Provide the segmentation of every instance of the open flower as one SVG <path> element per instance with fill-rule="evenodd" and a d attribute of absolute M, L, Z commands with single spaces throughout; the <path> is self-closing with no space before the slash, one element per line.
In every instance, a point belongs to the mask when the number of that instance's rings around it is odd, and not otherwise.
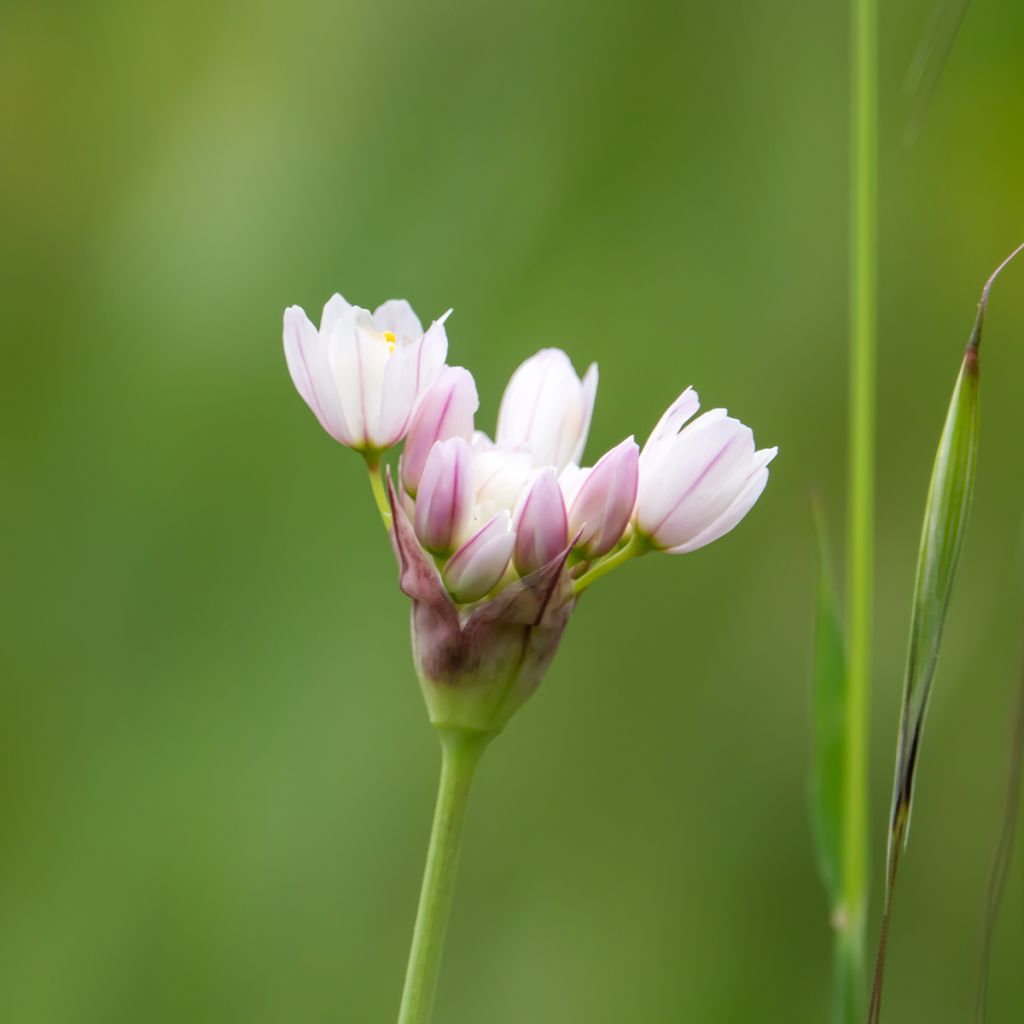
<path fill-rule="evenodd" d="M 499 410 L 496 435 L 497 444 L 528 451 L 536 467 L 552 465 L 558 473 L 570 463 L 579 463 L 588 434 L 598 383 L 597 364 L 590 365 L 582 380 L 577 375 L 567 355 L 559 349 L 544 349 L 526 361 L 514 372 L 504 393 Z"/>
<path fill-rule="evenodd" d="M 636 531 L 656 548 L 673 553 L 689 553 L 717 539 L 735 527 L 753 506 L 767 485 L 768 465 L 777 453 L 777 448 L 755 450 L 752 430 L 720 409 L 711 410 L 684 426 L 699 406 L 697 394 L 688 388 L 663 416 L 641 454 L 639 484 L 634 523 Z"/>
<path fill-rule="evenodd" d="M 438 377 L 448 352 L 444 323 L 447 313 L 424 333 L 418 318 L 405 300 L 388 300 L 372 314 L 335 294 L 325 305 L 318 330 L 299 306 L 288 307 L 284 315 L 284 351 L 294 385 L 326 431 L 340 443 L 370 456 L 394 446 L 405 436 L 418 401 Z"/>

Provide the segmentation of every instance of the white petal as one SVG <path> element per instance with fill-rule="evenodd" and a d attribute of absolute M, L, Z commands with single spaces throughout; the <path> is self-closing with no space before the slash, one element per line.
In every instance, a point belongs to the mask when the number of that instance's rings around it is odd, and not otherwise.
<path fill-rule="evenodd" d="M 513 374 L 505 391 L 500 405 L 496 437 L 498 444 L 523 447 L 530 452 L 535 466 L 552 465 L 559 471 L 572 460 L 572 454 L 577 448 L 587 415 L 582 386 L 567 355 L 559 349 L 544 349 L 524 362 Z"/>
<path fill-rule="evenodd" d="M 692 387 L 688 387 L 668 408 L 656 425 L 641 452 L 641 465 L 656 458 L 663 449 L 664 442 L 670 441 L 679 433 L 683 426 L 699 409 L 699 397 Z"/>
<path fill-rule="evenodd" d="M 353 307 L 340 294 L 334 293 L 323 308 L 320 326 L 320 333 L 326 339 L 330 334 L 334 326 L 339 319 L 350 312 Z"/>
<path fill-rule="evenodd" d="M 419 340 L 424 333 L 421 323 L 409 303 L 403 299 L 391 299 L 380 305 L 373 313 L 373 318 L 376 328 L 381 331 L 390 331 L 398 338 L 404 338 L 415 341 Z"/>
<path fill-rule="evenodd" d="M 599 377 L 598 364 L 592 363 L 588 368 L 582 380 L 582 394 L 584 414 L 581 432 L 575 448 L 570 455 L 570 462 L 580 464 L 589 433 L 598 385 Z"/>
<path fill-rule="evenodd" d="M 291 306 L 284 313 L 284 348 L 288 367 L 295 386 L 327 432 L 342 444 L 351 445 L 353 438 L 344 415 L 327 355 L 326 339 L 318 333 L 300 306 Z"/>
<path fill-rule="evenodd" d="M 583 468 L 571 462 L 559 475 L 559 484 L 562 490 L 564 500 L 567 508 L 571 508 L 573 502 L 586 479 L 592 471 L 591 467 Z"/>
<path fill-rule="evenodd" d="M 354 446 L 362 448 L 373 447 L 373 436 L 378 433 L 384 374 L 389 355 L 387 343 L 373 331 L 367 312 L 354 307 L 351 313 L 342 316 L 334 326 L 328 344 L 328 357 L 346 420 L 352 433 Z"/>
<path fill-rule="evenodd" d="M 689 553 L 718 539 L 731 530 L 745 517 L 761 495 L 768 481 L 769 471 L 765 465 L 761 465 L 752 475 L 726 511 L 715 521 L 687 542 L 670 549 L 669 553 Z M 773 449 L 768 462 L 778 449 Z"/>
<path fill-rule="evenodd" d="M 498 446 L 486 450 L 475 449 L 474 454 L 474 469 L 477 503 L 486 509 L 488 515 L 496 509 L 513 510 L 533 478 L 533 468 L 530 458 L 527 454 Z"/>
<path fill-rule="evenodd" d="M 371 440 L 376 448 L 383 450 L 397 444 L 406 434 L 417 402 L 420 355 L 420 342 L 412 345 L 398 346 L 387 361 L 382 382 L 380 413 Z"/>
<path fill-rule="evenodd" d="M 638 523 L 641 531 L 653 537 L 659 546 L 672 547 L 684 542 L 702 530 L 727 508 L 746 479 L 754 452 L 751 430 L 738 421 L 712 412 L 702 417 L 666 445 L 655 466 L 643 465 L 638 504 Z"/>

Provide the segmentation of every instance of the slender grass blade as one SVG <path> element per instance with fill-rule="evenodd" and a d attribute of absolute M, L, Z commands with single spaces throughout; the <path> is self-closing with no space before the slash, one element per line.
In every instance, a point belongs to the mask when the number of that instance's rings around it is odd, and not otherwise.
<path fill-rule="evenodd" d="M 879 1021 L 887 945 L 894 889 L 900 859 L 908 838 L 922 738 L 952 587 L 962 548 L 973 491 L 977 459 L 979 422 L 979 354 L 983 325 L 991 286 L 1004 267 L 1023 249 L 1020 245 L 996 270 L 984 285 L 975 322 L 964 354 L 935 457 L 926 504 L 919 547 L 910 636 L 899 733 L 889 829 L 885 895 L 882 926 L 869 1011 L 869 1024 Z"/>
<path fill-rule="evenodd" d="M 813 753 L 810 782 L 810 812 L 820 872 L 829 903 L 831 922 L 835 932 L 835 944 L 831 1018 L 834 1024 L 851 1024 L 856 1018 L 856 995 L 860 956 L 849 940 L 847 928 L 848 918 L 843 906 L 843 845 L 842 841 L 844 768 L 846 754 L 845 697 L 847 666 L 841 612 L 823 514 L 816 502 L 814 506 L 819 565 L 813 676 Z"/>

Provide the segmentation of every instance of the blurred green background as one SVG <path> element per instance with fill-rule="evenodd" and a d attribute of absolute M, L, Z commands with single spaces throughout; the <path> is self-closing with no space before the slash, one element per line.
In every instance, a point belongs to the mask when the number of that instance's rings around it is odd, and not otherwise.
<path fill-rule="evenodd" d="M 588 454 L 649 427 L 685 384 L 754 425 L 759 443 L 781 447 L 766 496 L 737 533 L 691 557 L 643 559 L 587 594 L 546 683 L 486 758 L 475 795 L 437 1010 L 437 1024 L 824 1021 L 832 946 L 806 822 L 810 650 L 815 581 L 808 490 L 821 492 L 840 548 L 845 469 L 847 16 L 845 3 L 519 3 L 46 3 L 0 3 L 0 308 L 3 314 L 4 658 L 0 703 L 0 1020 L 13 1023 L 390 1022 L 397 1011 L 439 760 L 410 665 L 406 603 L 357 458 L 326 437 L 292 389 L 281 354 L 281 310 L 298 302 L 314 315 L 334 289 L 361 305 L 406 295 L 426 320 L 453 306 L 450 359 L 475 371 L 489 429 L 506 376 L 538 346 L 558 343 L 603 374 Z M 882 4 L 881 317 L 873 869 L 878 886 L 918 528 L 932 454 L 982 280 L 1022 237 L 1024 8 L 1014 0 L 978 0 L 971 9 L 918 142 L 908 149 L 902 79 L 931 11 L 930 0 Z M 973 998 L 984 889 L 1001 815 L 1009 714 L 1024 613 L 1020 404 L 1024 374 L 1024 269 L 1007 272 L 990 306 L 983 373 L 983 430 L 978 492 L 928 730 L 915 822 L 894 923 L 886 1008 L 891 1021 L 964 1021 Z M 1019 1021 L 1024 1001 L 1024 857 L 1017 851 L 995 950 L 991 1021 Z"/>

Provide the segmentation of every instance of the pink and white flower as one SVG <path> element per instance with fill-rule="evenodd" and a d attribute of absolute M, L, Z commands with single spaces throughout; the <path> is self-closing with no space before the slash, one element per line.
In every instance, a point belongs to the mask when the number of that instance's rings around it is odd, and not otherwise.
<path fill-rule="evenodd" d="M 536 687 L 555 651 L 579 594 L 595 580 L 636 555 L 655 549 L 679 554 L 701 548 L 735 527 L 762 494 L 775 448 L 756 450 L 750 429 L 718 408 L 698 417 L 699 397 L 688 388 L 665 412 L 641 451 L 631 436 L 607 452 L 591 468 L 581 465 L 599 380 L 595 364 L 580 379 L 564 351 L 545 348 L 517 367 L 502 396 L 494 441 L 473 427 L 479 402 L 473 376 L 464 368 L 446 366 L 447 342 L 443 316 L 425 332 L 408 303 L 392 299 L 371 314 L 336 295 L 325 306 L 318 330 L 297 306 L 284 312 L 284 348 L 291 376 L 299 392 L 332 438 L 367 455 L 378 487 L 378 456 L 404 439 L 396 488 L 388 469 L 386 497 L 377 493 L 399 562 L 401 588 L 411 599 L 414 655 L 433 721 L 442 725 L 495 733 Z"/>
<path fill-rule="evenodd" d="M 325 305 L 318 330 L 299 306 L 288 307 L 284 315 L 284 348 L 289 371 L 298 391 L 326 431 L 340 443 L 370 456 L 392 447 L 404 438 L 418 401 L 439 376 L 447 354 L 447 340 L 444 325 L 447 313 L 425 332 L 411 307 L 403 300 L 388 300 L 373 312 L 351 305 L 337 293 Z"/>
<path fill-rule="evenodd" d="M 767 485 L 768 465 L 777 453 L 777 448 L 756 450 L 751 429 L 727 414 L 725 409 L 713 409 L 684 426 L 700 406 L 695 391 L 687 389 L 660 420 L 640 456 L 640 473 L 634 525 L 638 533 L 648 539 L 654 547 L 673 553 L 688 553 L 706 545 L 733 529 L 753 506 Z"/>

